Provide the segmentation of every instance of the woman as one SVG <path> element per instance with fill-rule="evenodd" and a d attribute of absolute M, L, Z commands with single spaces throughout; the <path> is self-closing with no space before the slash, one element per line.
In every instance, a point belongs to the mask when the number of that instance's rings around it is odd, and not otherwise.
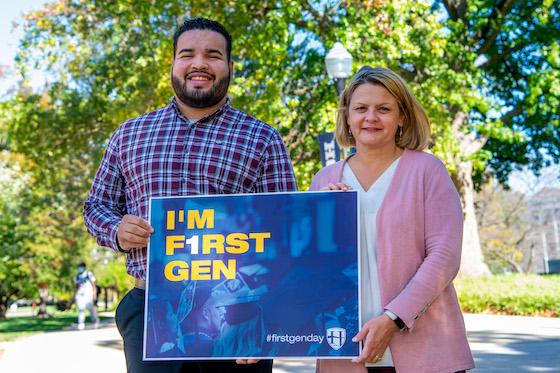
<path fill-rule="evenodd" d="M 352 341 L 363 343 L 362 354 L 355 360 L 318 360 L 317 371 L 322 373 L 335 372 L 431 372 L 454 373 L 475 367 L 468 344 L 463 319 L 452 283 L 460 265 L 462 234 L 462 211 L 458 195 L 444 165 L 435 156 L 421 152 L 428 145 L 430 134 L 428 117 L 401 77 L 388 69 L 365 66 L 355 75 L 341 97 L 336 124 L 336 139 L 341 146 L 355 146 L 357 152 L 347 159 L 320 170 L 313 179 L 310 190 L 358 190 L 360 203 L 361 260 L 362 328 Z"/>

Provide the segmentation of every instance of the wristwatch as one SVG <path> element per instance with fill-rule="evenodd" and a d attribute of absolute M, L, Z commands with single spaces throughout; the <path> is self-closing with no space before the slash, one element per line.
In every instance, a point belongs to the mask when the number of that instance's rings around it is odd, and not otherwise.
<path fill-rule="evenodd" d="M 406 325 L 400 317 L 399 317 L 391 311 L 389 310 L 385 310 L 384 313 L 392 320 L 393 320 L 396 325 L 400 331 L 404 330 L 406 327 Z"/>

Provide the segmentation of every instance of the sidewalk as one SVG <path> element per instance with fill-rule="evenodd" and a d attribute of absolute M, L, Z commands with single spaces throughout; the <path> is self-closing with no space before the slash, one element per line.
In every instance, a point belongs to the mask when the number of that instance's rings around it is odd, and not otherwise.
<path fill-rule="evenodd" d="M 560 372 L 560 318 L 525 317 L 472 314 L 466 314 L 465 319 L 471 348 L 475 358 L 476 372 Z"/>
<path fill-rule="evenodd" d="M 104 372 L 117 373 L 126 371 L 121 338 L 113 322 L 104 321 L 97 330 L 92 328 L 89 323 L 84 330 L 77 330 L 77 325 L 68 330 L 38 334 L 22 338 L 15 341 L 0 343 L 0 372 L 29 373 L 39 372 L 68 373 L 72 372 L 91 373 Z"/>
<path fill-rule="evenodd" d="M 560 318 L 518 317 L 512 316 L 478 315 L 466 314 L 465 320 L 477 367 L 473 372 L 560 372 Z M 82 373 L 96 373 L 101 372 L 122 373 L 126 372 L 121 338 L 112 321 L 102 323 L 99 329 L 87 328 L 83 331 L 71 330 L 38 334 L 11 342 L 0 343 L 0 372 L 33 373 L 31 372 Z M 314 360 L 282 360 L 276 359 L 274 365 L 273 373 L 314 373 Z"/>

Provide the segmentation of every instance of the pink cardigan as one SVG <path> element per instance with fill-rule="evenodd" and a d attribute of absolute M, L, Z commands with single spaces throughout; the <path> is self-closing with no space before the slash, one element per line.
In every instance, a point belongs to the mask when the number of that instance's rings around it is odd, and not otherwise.
<path fill-rule="evenodd" d="M 461 254 L 463 216 L 458 194 L 445 167 L 439 159 L 430 154 L 405 149 L 377 216 L 377 259 L 382 305 L 398 315 L 407 325 L 408 331 L 396 333 L 389 344 L 397 373 L 450 373 L 474 368 L 474 363 L 467 339 L 463 318 L 452 282 L 459 269 Z M 318 190 L 327 184 L 341 181 L 345 160 L 320 170 L 313 178 L 310 190 Z M 335 372 L 367 372 L 363 365 L 352 363 L 348 360 L 317 360 L 317 371 L 322 373 Z"/>

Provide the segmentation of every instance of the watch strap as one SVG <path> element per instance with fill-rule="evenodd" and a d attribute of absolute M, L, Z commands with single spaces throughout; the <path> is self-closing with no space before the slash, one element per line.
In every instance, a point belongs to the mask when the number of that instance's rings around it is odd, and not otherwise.
<path fill-rule="evenodd" d="M 406 328 L 406 325 L 403 320 L 390 310 L 385 310 L 384 313 L 395 323 L 399 330 L 401 330 L 401 331 Z"/>

